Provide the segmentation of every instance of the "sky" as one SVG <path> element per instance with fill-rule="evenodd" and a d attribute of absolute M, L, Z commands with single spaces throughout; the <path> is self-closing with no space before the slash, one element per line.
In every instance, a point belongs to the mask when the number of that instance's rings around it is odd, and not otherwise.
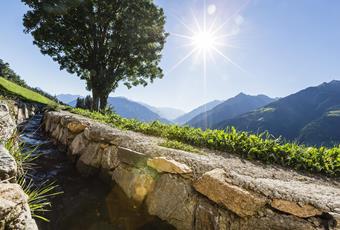
<path fill-rule="evenodd" d="M 155 0 L 156 4 L 163 8 L 167 18 L 166 31 L 170 33 L 165 46 L 161 63 L 165 76 L 146 87 L 136 87 L 129 90 L 122 84 L 111 96 L 121 96 L 160 107 L 171 107 L 188 111 L 202 104 L 215 99 L 225 100 L 241 92 L 252 95 L 263 94 L 273 97 L 283 97 L 307 87 L 316 85 L 333 80 L 340 80 L 340 1 L 333 0 L 181 0 Z M 65 93 L 87 95 L 84 82 L 77 77 L 59 69 L 59 65 L 49 57 L 41 54 L 38 47 L 34 46 L 32 36 L 23 32 L 22 17 L 28 9 L 20 0 L 0 0 L 0 58 L 10 63 L 11 67 L 31 86 L 40 88 L 54 95 Z M 203 30 L 205 20 L 209 38 L 204 37 L 205 43 L 206 59 L 203 52 L 192 51 L 202 47 L 199 29 Z M 211 31 L 219 29 L 213 36 Z M 188 38 L 194 38 L 194 42 Z M 210 40 L 214 39 L 214 45 Z"/>

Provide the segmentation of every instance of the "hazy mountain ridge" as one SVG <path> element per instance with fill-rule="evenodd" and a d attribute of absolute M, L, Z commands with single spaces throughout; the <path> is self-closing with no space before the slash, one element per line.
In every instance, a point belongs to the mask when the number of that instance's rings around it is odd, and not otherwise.
<path fill-rule="evenodd" d="M 185 114 L 185 112 L 179 109 L 168 107 L 158 107 L 152 106 L 142 102 L 137 102 L 145 106 L 152 111 L 158 114 L 159 116 L 168 120 L 174 120 L 179 117 Z"/>
<path fill-rule="evenodd" d="M 191 111 L 175 119 L 174 122 L 180 124 L 184 124 L 186 123 L 193 118 L 198 115 L 202 113 L 207 112 L 212 109 L 224 101 L 216 100 L 214 100 L 198 107 Z"/>
<path fill-rule="evenodd" d="M 188 125 L 194 127 L 203 129 L 212 128 L 222 121 L 235 117 L 238 115 L 245 113 L 263 106 L 275 101 L 275 99 L 269 97 L 264 95 L 260 95 L 254 96 L 248 95 L 241 93 L 219 104 L 207 112 L 206 113 L 202 113 L 196 116 L 186 123 Z"/>

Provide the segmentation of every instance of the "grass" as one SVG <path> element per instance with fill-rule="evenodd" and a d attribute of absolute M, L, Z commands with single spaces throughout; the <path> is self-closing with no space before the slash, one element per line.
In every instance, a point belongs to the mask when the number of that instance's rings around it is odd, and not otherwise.
<path fill-rule="evenodd" d="M 12 134 L 12 135 L 4 144 L 5 147 L 14 158 L 17 163 L 19 176 L 21 176 L 27 171 L 32 169 L 34 165 L 33 161 L 37 159 L 40 155 L 35 153 L 38 146 L 32 149 L 23 151 L 25 150 L 24 145 L 23 143 L 19 141 L 19 134 L 16 132 Z"/>
<path fill-rule="evenodd" d="M 21 186 L 28 197 L 28 204 L 30 208 L 33 217 L 47 222 L 49 221 L 44 215 L 45 212 L 49 211 L 49 207 L 51 207 L 50 198 L 58 195 L 64 192 L 54 192 L 59 187 L 53 182 L 46 182 L 38 186 L 35 185 L 33 181 L 27 173 L 35 167 L 34 161 L 42 155 L 36 153 L 38 146 L 28 149 L 25 148 L 24 143 L 20 142 L 19 138 L 19 134 L 15 132 L 4 144 L 5 147 L 14 158 L 16 160 L 18 168 L 17 182 Z"/>
<path fill-rule="evenodd" d="M 285 167 L 308 172 L 326 174 L 324 175 L 340 177 L 340 146 L 336 146 L 332 148 L 320 147 L 310 147 L 282 141 L 280 138 L 275 138 L 267 133 L 255 134 L 244 132 L 240 132 L 233 128 L 229 128 L 225 130 L 203 130 L 186 126 L 170 125 L 158 122 L 144 123 L 136 120 L 123 118 L 114 113 L 106 114 L 79 109 L 71 109 L 71 112 L 85 116 L 104 123 L 110 124 L 117 128 L 125 130 L 130 130 L 154 136 L 162 137 L 169 141 L 165 145 L 178 148 L 190 145 L 199 148 L 203 147 L 206 148 L 231 153 L 250 160 L 257 160 L 267 164 L 277 164 Z M 170 141 L 176 141 L 171 143 Z"/>
<path fill-rule="evenodd" d="M 203 154 L 199 149 L 187 144 L 185 144 L 181 142 L 173 140 L 167 140 L 163 142 L 159 144 L 159 145 L 163 147 L 177 149 L 185 151 L 195 153 L 204 155 Z"/>
<path fill-rule="evenodd" d="M 14 95 L 18 96 L 26 100 L 39 103 L 48 105 L 52 106 L 56 106 L 58 104 L 57 103 L 43 96 L 38 93 L 31 90 L 18 85 L 17 84 L 7 80 L 2 77 L 0 77 L 0 87 L 11 94 Z"/>
<path fill-rule="evenodd" d="M 49 222 L 47 218 L 43 216 L 44 213 L 50 211 L 51 204 L 50 199 L 51 198 L 61 194 L 63 194 L 63 192 L 56 192 L 58 185 L 55 184 L 55 182 L 49 182 L 51 183 L 46 182 L 43 184 L 39 186 L 35 186 L 32 179 L 26 179 L 26 176 L 21 176 L 23 177 L 19 178 L 18 183 L 22 187 L 24 191 L 28 196 L 28 204 L 30 208 L 33 217 L 44 221 Z"/>

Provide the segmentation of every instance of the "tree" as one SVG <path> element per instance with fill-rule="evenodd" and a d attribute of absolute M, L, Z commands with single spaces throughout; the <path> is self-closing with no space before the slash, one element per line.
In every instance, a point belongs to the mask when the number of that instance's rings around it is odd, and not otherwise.
<path fill-rule="evenodd" d="M 157 78 L 162 78 L 163 74 L 159 64 L 161 57 L 161 52 L 164 46 L 167 35 L 164 29 L 165 19 L 163 10 L 155 5 L 152 0 L 22 0 L 30 9 L 24 16 L 25 33 L 31 33 L 34 38 L 34 44 L 38 46 L 43 54 L 47 54 L 60 64 L 60 68 L 76 74 L 86 82 L 87 89 L 92 91 L 93 102 L 92 110 L 104 109 L 107 104 L 108 95 L 116 89 L 121 81 L 129 88 L 139 85 L 145 86 Z"/>

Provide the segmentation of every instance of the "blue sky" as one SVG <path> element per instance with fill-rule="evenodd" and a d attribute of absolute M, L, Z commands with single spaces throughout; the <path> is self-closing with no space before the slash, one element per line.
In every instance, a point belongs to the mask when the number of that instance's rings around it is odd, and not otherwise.
<path fill-rule="evenodd" d="M 166 30 L 172 34 L 168 39 L 161 64 L 165 73 L 165 77 L 146 87 L 138 87 L 128 90 L 123 86 L 119 87 L 112 95 L 125 97 L 157 106 L 165 106 L 179 108 L 187 111 L 205 102 L 216 99 L 226 99 L 242 92 L 249 94 L 264 94 L 274 97 L 282 97 L 309 86 L 312 86 L 335 79 L 340 80 L 340 1 L 332 0 L 206 0 L 206 4 L 201 0 L 156 0 L 157 4 L 164 8 L 167 18 Z M 31 36 L 23 33 L 22 18 L 27 9 L 19 0 L 0 0 L 0 57 L 11 64 L 12 68 L 32 86 L 39 87 L 53 94 L 68 93 L 86 95 L 85 84 L 78 77 L 71 75 L 65 71 L 60 71 L 57 63 L 53 62 L 49 56 L 43 56 L 37 47 L 33 46 Z M 216 27 L 229 20 L 221 30 L 220 34 L 232 34 L 229 38 L 218 40 L 223 44 L 234 47 L 218 47 L 218 51 L 232 60 L 234 64 L 229 63 L 216 52 L 212 52 L 212 58 L 207 58 L 206 78 L 204 76 L 202 55 L 197 54 L 192 56 L 175 68 L 176 64 L 194 48 L 186 46 L 189 40 L 173 35 L 178 34 L 189 36 L 193 35 L 185 26 L 197 32 L 193 14 L 201 25 L 203 20 L 203 12 L 207 12 L 209 5 L 211 12 L 206 16 L 208 26 L 216 17 Z"/>

